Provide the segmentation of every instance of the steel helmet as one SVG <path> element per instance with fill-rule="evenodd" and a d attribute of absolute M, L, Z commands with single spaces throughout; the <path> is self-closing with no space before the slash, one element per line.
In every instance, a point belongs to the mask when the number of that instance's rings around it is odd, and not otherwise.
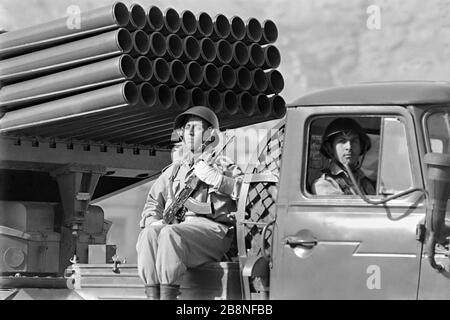
<path fill-rule="evenodd" d="M 320 151 L 326 158 L 331 158 L 330 152 L 328 151 L 331 147 L 332 138 L 338 134 L 343 133 L 350 133 L 352 132 L 358 134 L 360 139 L 361 151 L 360 155 L 365 154 L 371 147 L 371 143 L 370 139 L 358 122 L 350 118 L 337 118 L 330 123 L 327 127 L 322 137 L 322 142 L 321 146 Z"/>
<path fill-rule="evenodd" d="M 180 114 L 175 118 L 174 125 L 174 130 L 176 130 L 182 127 L 185 123 L 187 117 L 190 116 L 196 116 L 201 118 L 210 124 L 213 128 L 214 129 L 219 129 L 219 122 L 218 118 L 214 112 L 210 109 L 204 106 L 195 106 L 191 108 Z"/>

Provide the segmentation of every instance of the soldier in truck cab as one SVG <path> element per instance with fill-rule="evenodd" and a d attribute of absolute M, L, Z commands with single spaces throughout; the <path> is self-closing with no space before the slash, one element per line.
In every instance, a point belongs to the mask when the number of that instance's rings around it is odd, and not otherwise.
<path fill-rule="evenodd" d="M 233 239 L 235 220 L 231 213 L 236 211 L 236 201 L 240 188 L 242 172 L 232 161 L 222 155 L 205 161 L 204 156 L 208 154 L 207 145 L 213 142 L 209 133 L 219 129 L 219 121 L 213 110 L 200 106 L 191 108 L 175 118 L 174 128 L 182 140 L 173 156 L 174 161 L 152 185 L 143 210 L 140 224 L 141 230 L 136 244 L 138 272 L 145 285 L 145 292 L 148 298 L 166 300 L 176 299 L 182 277 L 187 269 L 196 267 L 207 262 L 219 261 L 229 249 Z M 184 219 L 172 224 L 167 223 L 165 214 L 170 206 L 185 187 L 191 169 L 201 182 L 191 196 L 197 207 L 183 205 Z"/>
<path fill-rule="evenodd" d="M 360 169 L 365 156 L 371 147 L 370 139 L 359 124 L 355 120 L 348 118 L 338 118 L 331 122 L 327 127 L 323 135 L 320 151 L 329 161 L 329 166 L 323 172 L 322 176 L 315 181 L 312 186 L 312 193 L 318 195 L 356 195 L 357 192 L 347 172 L 346 166 L 351 170 L 362 193 L 369 195 L 375 194 L 374 182 L 365 176 Z"/>

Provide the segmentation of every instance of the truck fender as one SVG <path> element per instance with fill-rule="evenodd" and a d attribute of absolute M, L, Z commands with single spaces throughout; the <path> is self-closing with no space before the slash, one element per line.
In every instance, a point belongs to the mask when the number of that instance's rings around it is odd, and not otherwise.
<path fill-rule="evenodd" d="M 245 277 L 252 277 L 269 278 L 269 259 L 268 259 L 264 257 L 257 256 L 253 256 L 246 259 L 242 271 L 242 275 Z"/>

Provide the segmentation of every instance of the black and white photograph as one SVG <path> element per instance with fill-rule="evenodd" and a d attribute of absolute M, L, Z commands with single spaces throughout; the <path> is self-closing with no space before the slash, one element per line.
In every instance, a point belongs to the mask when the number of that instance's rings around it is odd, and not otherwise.
<path fill-rule="evenodd" d="M 450 150 L 450 0 L 227 0 L 0 0 L 0 300 L 178 300 L 167 313 L 176 316 L 221 317 L 232 316 L 275 316 L 280 313 L 279 300 L 450 300 Z"/>

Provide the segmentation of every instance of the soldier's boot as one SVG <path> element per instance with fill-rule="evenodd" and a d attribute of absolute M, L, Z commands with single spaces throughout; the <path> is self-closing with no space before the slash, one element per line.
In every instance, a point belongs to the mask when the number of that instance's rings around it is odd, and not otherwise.
<path fill-rule="evenodd" d="M 179 287 L 181 286 L 177 285 L 165 285 L 161 284 L 160 287 L 160 299 L 163 300 L 177 300 L 177 296 L 180 294 Z"/>
<path fill-rule="evenodd" d="M 145 285 L 145 293 L 147 297 L 148 300 L 160 300 L 160 285 L 158 284 L 154 284 L 156 285 Z"/>

